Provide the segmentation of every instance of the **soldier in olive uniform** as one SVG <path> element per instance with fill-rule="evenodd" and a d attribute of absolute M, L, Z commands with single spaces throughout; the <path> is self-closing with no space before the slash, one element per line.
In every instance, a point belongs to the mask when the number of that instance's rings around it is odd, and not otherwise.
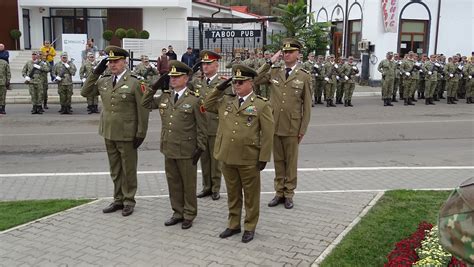
<path fill-rule="evenodd" d="M 258 86 L 259 90 L 257 90 L 257 94 L 267 99 L 270 99 L 270 93 L 269 86 L 266 84 L 262 84 Z M 268 50 L 264 52 L 264 56 L 263 58 L 259 60 L 258 68 L 254 68 L 257 69 L 258 69 L 264 65 L 267 61 L 271 59 L 272 55 L 272 53 Z"/>
<path fill-rule="evenodd" d="M 10 69 L 8 62 L 2 59 L 0 59 L 0 114 L 6 114 L 5 107 L 6 92 L 10 85 L 11 74 Z"/>
<path fill-rule="evenodd" d="M 96 65 L 95 57 L 93 53 L 89 52 L 86 59 L 83 63 L 79 71 L 80 78 L 82 81 L 84 84 L 88 76 L 90 76 L 94 69 Z M 98 106 L 98 96 L 90 96 L 92 97 L 87 97 L 87 106 L 88 114 L 99 113 Z"/>
<path fill-rule="evenodd" d="M 353 57 L 351 56 L 350 55 L 347 62 L 342 66 L 340 71 L 342 76 L 341 79 L 343 81 L 344 99 L 344 106 L 347 107 L 351 107 L 353 106 L 351 102 L 352 97 L 354 89 L 355 89 L 355 78 L 359 71 L 356 65 L 353 61 Z"/>
<path fill-rule="evenodd" d="M 274 125 L 271 106 L 267 100 L 253 92 L 253 79 L 257 74 L 254 70 L 244 65 L 237 64 L 232 67 L 233 77 L 218 85 L 214 91 L 206 97 L 204 104 L 206 110 L 219 114 L 219 125 L 214 152 L 215 157 L 223 163 L 223 171 L 228 193 L 228 204 L 229 212 L 227 228 L 219 235 L 222 239 L 241 232 L 241 224 L 242 202 L 245 201 L 244 233 L 242 237 L 242 242 L 247 243 L 253 239 L 259 215 L 261 185 L 260 180 L 260 173 L 265 167 L 271 156 L 272 142 L 274 131 Z M 224 95 L 224 91 L 232 78 L 236 95 Z"/>
<path fill-rule="evenodd" d="M 393 52 L 387 52 L 386 57 L 387 58 L 383 60 L 379 63 L 378 67 L 378 71 L 382 74 L 382 98 L 384 101 L 384 106 L 393 106 L 393 104 L 391 104 L 391 98 L 393 94 L 393 90 L 395 74 L 396 70 L 396 64 L 393 60 Z"/>
<path fill-rule="evenodd" d="M 403 94 L 403 90 L 401 86 L 401 79 L 400 70 L 401 62 L 400 57 L 398 53 L 395 53 L 394 56 L 394 60 L 396 67 L 395 74 L 394 85 L 393 89 L 392 98 L 391 102 L 398 102 L 397 97 L 397 91 L 399 92 L 400 98 L 401 100 Z"/>
<path fill-rule="evenodd" d="M 334 67 L 336 71 L 336 104 L 342 104 L 343 92 L 343 85 L 344 81 L 342 79 L 341 68 L 344 63 L 346 59 L 344 57 L 340 57 L 337 61 Z"/>
<path fill-rule="evenodd" d="M 60 97 L 61 110 L 60 111 L 61 114 L 72 114 L 71 100 L 73 93 L 73 85 L 72 78 L 75 74 L 77 70 L 76 67 L 72 61 L 68 61 L 68 55 L 65 51 L 61 55 L 61 60 L 55 64 L 52 71 L 54 76 L 55 76 L 55 80 L 58 84 L 58 93 Z"/>
<path fill-rule="evenodd" d="M 43 95 L 44 93 L 42 87 L 43 82 L 41 76 L 42 71 L 46 71 L 47 67 L 43 65 L 39 59 L 41 53 L 34 51 L 32 53 L 32 60 L 29 60 L 24 66 L 22 70 L 22 75 L 25 79 L 25 83 L 29 85 L 29 92 L 31 97 L 32 107 L 31 114 L 42 114 L 44 111 L 42 107 L 43 101 Z"/>
<path fill-rule="evenodd" d="M 197 196 L 199 199 L 210 195 L 214 201 L 220 199 L 221 175 L 221 164 L 213 155 L 214 147 L 219 120 L 219 116 L 215 113 L 205 112 L 206 117 L 207 141 L 207 147 L 201 156 L 202 182 L 202 191 Z M 200 52 L 201 65 L 203 76 L 197 77 L 193 80 L 195 91 L 203 100 L 219 82 L 218 72 L 220 55 L 211 51 L 204 50 Z M 228 88 L 228 93 L 231 93 L 231 87 Z"/>
<path fill-rule="evenodd" d="M 315 103 L 318 104 L 323 104 L 322 101 L 322 97 L 324 90 L 325 83 L 324 78 L 325 73 L 324 70 L 324 57 L 320 55 L 319 55 L 316 63 L 314 66 L 312 74 L 315 76 Z"/>
<path fill-rule="evenodd" d="M 141 80 L 142 80 L 149 85 L 150 85 L 153 80 L 153 76 L 158 75 L 158 71 L 149 61 L 149 57 L 145 55 L 141 55 L 141 63 L 138 64 L 133 71 L 134 74 Z"/>
<path fill-rule="evenodd" d="M 466 78 L 467 79 L 466 84 L 466 103 L 469 104 L 474 104 L 473 100 L 474 92 L 474 65 L 473 60 L 474 62 L 474 57 L 470 59 L 470 60 L 464 67 L 464 74 L 463 74 Z"/>
<path fill-rule="evenodd" d="M 102 60 L 87 79 L 81 91 L 83 97 L 95 96 L 100 95 L 103 105 L 99 127 L 99 134 L 104 138 L 110 166 L 110 172 L 114 185 L 114 202 L 104 209 L 104 213 L 114 212 L 121 209 L 123 217 L 133 214 L 135 203 L 135 196 L 137 188 L 137 150 L 145 138 L 148 126 L 149 111 L 141 106 L 143 93 L 146 89 L 146 85 L 142 83 L 126 69 L 126 59 L 128 52 L 119 47 L 109 45 L 105 50 L 108 56 Z M 107 61 L 111 75 L 102 75 L 107 67 Z"/>
<path fill-rule="evenodd" d="M 438 58 L 438 63 L 441 65 L 438 78 L 437 95 L 435 101 L 440 101 L 440 99 L 445 99 L 444 95 L 444 91 L 446 91 L 446 73 L 445 75 L 446 60 L 445 56 L 441 55 Z"/>
<path fill-rule="evenodd" d="M 306 70 L 310 73 L 313 73 L 314 65 L 316 64 L 315 60 L 315 56 L 313 52 L 310 52 L 308 55 L 308 60 L 303 63 L 302 64 L 302 68 Z M 313 75 L 311 75 L 311 89 L 312 99 L 314 99 L 315 91 L 315 76 Z M 315 100 L 312 104 L 313 108 L 315 104 Z"/>
<path fill-rule="evenodd" d="M 447 104 L 457 104 L 455 99 L 457 93 L 459 80 L 462 72 L 462 68 L 458 65 L 459 58 L 457 56 L 453 56 L 453 61 L 448 63 L 445 68 L 445 71 L 447 82 L 446 86 L 447 90 Z"/>
<path fill-rule="evenodd" d="M 425 104 L 428 105 L 436 105 L 433 101 L 433 96 L 437 85 L 438 69 L 439 63 L 436 62 L 436 55 L 431 55 L 430 57 L 430 61 L 425 62 L 423 65 L 423 69 L 425 81 L 424 88 L 425 86 L 424 94 L 425 100 Z"/>
<path fill-rule="evenodd" d="M 337 68 L 335 68 L 336 62 L 335 64 L 335 59 L 334 55 L 330 55 L 328 59 L 324 65 L 324 69 L 325 91 L 325 95 L 326 107 L 333 107 L 337 106 L 333 103 L 334 94 L 336 89 L 337 83 L 337 78 L 336 80 L 337 72 Z"/>
<path fill-rule="evenodd" d="M 187 229 L 192 227 L 193 221 L 197 214 L 196 184 L 197 180 L 197 163 L 202 152 L 206 150 L 206 117 L 201 107 L 201 101 L 197 95 L 186 87 L 189 78 L 193 70 L 181 61 L 171 60 L 169 64 L 170 70 L 169 74 L 162 75 L 152 86 L 151 90 L 146 91 L 142 100 L 142 106 L 151 109 L 159 109 L 162 122 L 162 130 L 160 144 L 160 151 L 165 155 L 165 168 L 173 216 L 163 224 L 170 226 L 182 222 L 181 229 Z M 166 75 L 170 75 L 170 85 L 174 91 L 165 90 Z M 164 92 L 158 97 L 154 98 L 154 95 L 159 88 Z"/>
<path fill-rule="evenodd" d="M 232 62 L 227 63 L 225 67 L 228 68 L 232 68 L 232 65 L 237 64 L 242 64 L 241 58 L 241 54 L 240 53 L 236 53 L 235 56 L 235 58 L 230 61 Z"/>
<path fill-rule="evenodd" d="M 249 52 L 249 57 L 241 63 L 251 68 L 256 68 L 257 64 L 258 65 L 256 56 L 254 51 L 253 50 Z"/>
<path fill-rule="evenodd" d="M 43 92 L 43 105 L 44 109 L 48 109 L 48 104 L 47 106 L 48 98 L 48 73 L 52 72 L 51 71 L 51 66 L 47 61 L 47 55 L 46 53 L 42 53 L 41 56 L 41 61 L 40 65 L 44 66 L 46 68 L 42 68 L 41 73 L 42 84 Z"/>
<path fill-rule="evenodd" d="M 276 62 L 281 52 L 276 53 L 271 59 L 271 61 L 261 67 L 258 72 L 258 76 L 255 80 L 255 84 L 270 83 L 272 98 L 271 104 L 274 112 L 275 130 L 273 151 L 274 151 L 275 176 L 274 183 L 276 194 L 269 206 L 275 206 L 281 203 L 285 203 L 285 208 L 290 209 L 293 207 L 293 201 L 294 191 L 297 185 L 297 174 L 298 152 L 299 144 L 302 140 L 306 132 L 310 120 L 311 112 L 311 97 L 310 86 L 311 80 L 310 73 L 300 67 L 297 63 L 297 58 L 303 45 L 299 41 L 290 38 L 283 39 L 283 49 L 285 65 L 281 67 L 272 67 L 272 63 Z"/>
<path fill-rule="evenodd" d="M 405 106 L 410 105 L 415 105 L 412 101 L 412 96 L 414 93 L 413 88 L 414 90 L 416 85 L 415 82 L 416 81 L 413 77 L 413 73 L 416 71 L 414 67 L 413 54 L 414 53 L 410 51 L 408 55 L 407 59 L 404 59 L 400 67 L 403 76 L 403 80 L 404 94 L 403 92 L 404 100 L 404 104 Z"/>

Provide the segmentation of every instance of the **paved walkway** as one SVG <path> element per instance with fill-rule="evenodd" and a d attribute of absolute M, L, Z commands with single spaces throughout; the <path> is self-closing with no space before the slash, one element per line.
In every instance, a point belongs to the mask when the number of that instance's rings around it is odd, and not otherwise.
<path fill-rule="evenodd" d="M 0 266 L 89 266 L 93 265 L 110 266 L 225 266 L 310 266 L 332 242 L 341 235 L 370 203 L 380 195 L 380 190 L 400 188 L 439 188 L 454 187 L 472 175 L 472 167 L 456 169 L 365 169 L 357 170 L 348 168 L 328 170 L 303 169 L 299 171 L 299 192 L 295 197 L 295 208 L 287 211 L 282 205 L 270 209 L 265 205 L 272 197 L 272 170 L 263 172 L 262 180 L 261 212 L 255 240 L 247 244 L 240 243 L 240 235 L 221 240 L 218 235 L 226 226 L 227 209 L 225 193 L 218 202 L 207 198 L 198 200 L 198 215 L 192 228 L 183 231 L 179 226 L 164 227 L 163 223 L 171 214 L 164 174 L 160 172 L 143 173 L 139 175 L 139 188 L 136 211 L 132 216 L 124 218 L 118 213 L 104 215 L 101 211 L 111 200 L 102 198 L 91 203 L 0 233 Z M 83 174 L 48 174 L 44 176 L 21 174 L 16 176 L 0 174 L 0 200 L 97 197 L 108 197 L 111 193 L 112 186 L 107 173 Z"/>

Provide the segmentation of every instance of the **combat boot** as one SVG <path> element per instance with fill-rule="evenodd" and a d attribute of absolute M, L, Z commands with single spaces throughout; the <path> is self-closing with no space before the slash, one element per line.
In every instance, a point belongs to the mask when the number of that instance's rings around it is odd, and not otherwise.
<path fill-rule="evenodd" d="M 384 106 L 387 106 L 387 99 L 383 99 L 384 101 Z"/>
<path fill-rule="evenodd" d="M 433 98 L 429 98 L 429 104 L 431 105 L 435 105 L 434 101 L 433 103 Z"/>
<path fill-rule="evenodd" d="M 430 101 L 429 103 L 429 98 L 426 98 L 425 101 L 425 105 L 429 105 Z"/>
<path fill-rule="evenodd" d="M 5 109 L 5 105 L 1 105 L 0 108 L 0 114 L 6 114 Z"/>
<path fill-rule="evenodd" d="M 63 105 L 65 106 L 62 106 L 62 110 L 60 114 L 65 115 L 63 114 L 68 114 L 68 111 L 67 106 Z"/>
<path fill-rule="evenodd" d="M 466 103 L 469 104 L 471 104 L 471 97 L 467 97 L 466 99 Z"/>
<path fill-rule="evenodd" d="M 72 114 L 73 112 L 72 108 L 69 104 L 69 106 L 67 106 L 67 109 L 68 113 L 66 114 Z"/>
<path fill-rule="evenodd" d="M 37 110 L 38 114 L 43 114 L 44 110 L 43 111 L 42 105 L 37 105 Z"/>
<path fill-rule="evenodd" d="M 389 97 L 387 100 L 387 106 L 393 106 L 393 103 L 392 105 L 391 100 Z"/>
<path fill-rule="evenodd" d="M 408 105 L 415 105 L 412 101 L 413 99 L 412 98 L 408 98 Z"/>
<path fill-rule="evenodd" d="M 417 102 L 417 101 L 414 96 L 412 97 L 411 98 L 411 102 Z"/>
<path fill-rule="evenodd" d="M 421 99 L 425 99 L 425 96 L 423 91 L 421 94 Z"/>
<path fill-rule="evenodd" d="M 404 106 L 408 106 L 408 100 L 406 97 L 404 100 Z"/>
<path fill-rule="evenodd" d="M 348 100 L 344 100 L 344 107 L 347 107 L 348 105 Z"/>
<path fill-rule="evenodd" d="M 62 114 L 64 111 L 64 107 L 65 109 L 64 105 L 61 105 L 60 111 L 59 109 L 58 112 Z"/>
<path fill-rule="evenodd" d="M 421 92 L 417 92 L 417 98 L 420 99 L 421 99 Z"/>
<path fill-rule="evenodd" d="M 397 98 L 396 100 L 396 95 L 393 95 L 392 98 L 391 102 L 398 102 Z"/>
<path fill-rule="evenodd" d="M 351 104 L 351 100 L 346 100 L 348 101 L 348 105 L 349 107 L 353 107 L 352 102 Z"/>
<path fill-rule="evenodd" d="M 328 98 L 326 101 L 326 107 L 330 107 L 330 101 Z"/>
<path fill-rule="evenodd" d="M 35 105 L 32 106 L 31 114 L 38 114 L 37 110 L 37 106 Z"/>
<path fill-rule="evenodd" d="M 454 101 L 459 101 L 455 98 L 457 97 L 451 97 L 451 102 L 452 104 L 456 104 L 458 103 Z"/>
<path fill-rule="evenodd" d="M 446 99 L 443 95 L 443 93 L 440 93 L 439 95 L 439 99 Z"/>
<path fill-rule="evenodd" d="M 323 100 L 319 97 L 318 96 L 317 104 L 323 104 L 322 101 Z"/>
<path fill-rule="evenodd" d="M 333 103 L 333 99 L 328 100 L 330 101 L 330 107 L 335 107 L 337 106 Z"/>
<path fill-rule="evenodd" d="M 87 109 L 88 113 L 89 114 L 93 114 L 94 112 L 94 106 L 92 105 L 88 105 Z"/>
<path fill-rule="evenodd" d="M 100 113 L 99 108 L 98 110 L 98 105 L 95 105 L 94 108 L 94 113 Z"/>
<path fill-rule="evenodd" d="M 44 100 L 44 101 L 43 105 L 44 109 L 49 109 L 47 104 L 47 100 Z"/>
<path fill-rule="evenodd" d="M 439 97 L 438 94 L 434 94 L 432 100 L 437 101 L 439 101 Z"/>

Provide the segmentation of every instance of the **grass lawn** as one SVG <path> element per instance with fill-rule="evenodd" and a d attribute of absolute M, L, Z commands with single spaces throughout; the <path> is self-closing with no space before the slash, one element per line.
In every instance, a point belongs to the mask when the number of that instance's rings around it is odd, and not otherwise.
<path fill-rule="evenodd" d="M 10 201 L 0 202 L 0 231 L 41 218 L 42 217 L 68 209 L 92 201 L 87 199 L 81 200 L 42 200 L 20 201 Z"/>
<path fill-rule="evenodd" d="M 375 205 L 345 237 L 326 259 L 322 262 L 321 266 L 382 266 L 387 262 L 386 257 L 393 248 L 395 243 L 407 237 L 416 231 L 418 224 L 422 221 L 426 221 L 436 225 L 438 214 L 441 206 L 448 197 L 451 192 L 443 191 L 424 191 L 396 190 L 386 192 L 382 198 Z"/>

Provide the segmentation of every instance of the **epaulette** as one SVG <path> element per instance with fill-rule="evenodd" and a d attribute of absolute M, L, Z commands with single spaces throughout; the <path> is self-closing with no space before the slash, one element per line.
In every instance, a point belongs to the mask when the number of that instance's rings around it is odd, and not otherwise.
<path fill-rule="evenodd" d="M 136 75 L 134 74 L 132 74 L 130 75 L 130 76 L 135 78 L 138 79 L 140 78 Z"/>
<path fill-rule="evenodd" d="M 103 74 L 105 75 L 101 75 L 101 78 L 113 76 L 110 74 Z"/>
<path fill-rule="evenodd" d="M 226 94 L 224 94 L 224 95 L 232 97 L 235 97 L 236 95 L 237 94 L 228 93 Z"/>
<path fill-rule="evenodd" d="M 303 68 L 300 68 L 300 70 L 308 74 L 309 74 L 311 73 L 307 70 Z"/>
<path fill-rule="evenodd" d="M 189 94 L 194 96 L 199 97 L 199 93 L 197 93 L 194 91 L 189 90 L 189 92 L 188 90 Z"/>
<path fill-rule="evenodd" d="M 274 69 L 277 68 L 281 68 L 281 66 L 277 65 L 273 65 L 270 67 Z"/>
<path fill-rule="evenodd" d="M 171 90 L 165 90 L 167 89 L 163 90 L 162 89 L 162 93 L 166 93 L 170 94 L 171 92 Z"/>
<path fill-rule="evenodd" d="M 257 98 L 262 99 L 264 101 L 268 101 L 268 99 L 259 95 L 257 95 Z"/>

